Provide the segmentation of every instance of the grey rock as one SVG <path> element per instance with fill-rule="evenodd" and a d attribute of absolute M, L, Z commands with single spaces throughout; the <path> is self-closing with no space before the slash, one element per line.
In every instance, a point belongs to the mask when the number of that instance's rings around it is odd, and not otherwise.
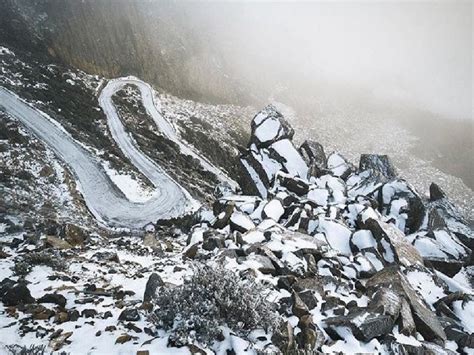
<path fill-rule="evenodd" d="M 429 188 L 430 194 L 430 200 L 433 201 L 434 201 L 445 198 L 446 196 L 445 192 L 444 192 L 436 183 L 432 182 Z"/>
<path fill-rule="evenodd" d="M 152 273 L 149 278 L 146 284 L 145 290 L 143 298 L 143 302 L 149 302 L 153 300 L 155 298 L 157 291 L 158 288 L 164 286 L 164 283 L 160 276 L 156 273 Z"/>
<path fill-rule="evenodd" d="M 365 227 L 370 230 L 377 241 L 379 253 L 384 256 L 385 262 L 389 264 L 400 264 L 405 266 L 409 266 L 415 264 L 419 264 L 423 265 L 423 259 L 416 248 L 411 245 L 406 239 L 405 235 L 395 226 L 375 219 L 369 218 L 365 223 Z"/>
<path fill-rule="evenodd" d="M 396 172 L 393 166 L 391 161 L 387 155 L 369 154 L 362 154 L 360 158 L 359 167 L 360 171 L 370 170 L 374 174 L 384 179 L 391 179 L 396 177 Z"/>
<path fill-rule="evenodd" d="M 341 316 L 329 318 L 325 320 L 326 326 L 331 327 L 345 326 L 350 328 L 356 338 L 362 341 L 367 342 L 376 337 L 390 333 L 393 327 L 394 321 L 391 316 L 372 312 L 365 310 L 352 313 L 347 316 Z"/>
<path fill-rule="evenodd" d="M 16 306 L 20 304 L 27 304 L 34 303 L 35 301 L 26 285 L 22 283 L 20 283 L 10 288 L 4 293 L 2 297 L 2 301 L 5 306 Z"/>
<path fill-rule="evenodd" d="M 424 302 L 421 296 L 417 294 L 415 290 L 411 286 L 405 276 L 399 271 L 397 267 L 386 267 L 367 281 L 366 286 L 369 292 L 375 293 L 380 287 L 388 287 L 404 296 L 410 306 L 417 331 L 421 333 L 424 338 L 429 341 L 440 341 L 444 342 L 446 339 L 446 335 L 436 315 Z"/>
<path fill-rule="evenodd" d="M 308 307 L 298 295 L 295 291 L 292 294 L 292 310 L 293 314 L 300 318 L 305 315 L 308 315 L 309 313 Z"/>
<path fill-rule="evenodd" d="M 58 305 L 59 306 L 64 308 L 65 307 L 67 302 L 66 298 L 62 295 L 60 294 L 54 293 L 52 294 L 46 294 L 37 300 L 38 303 L 53 303 Z"/>
<path fill-rule="evenodd" d="M 374 312 L 383 314 L 390 315 L 394 320 L 398 318 L 402 305 L 402 298 L 397 292 L 392 290 L 388 288 L 381 288 L 373 294 L 371 299 L 367 307 Z"/>
<path fill-rule="evenodd" d="M 313 141 L 309 140 L 305 140 L 298 150 L 305 161 L 308 165 L 313 164 L 319 169 L 317 170 L 325 169 L 327 168 L 326 161 L 326 155 L 323 147 L 320 143 Z"/>
<path fill-rule="evenodd" d="M 118 320 L 121 321 L 129 321 L 131 322 L 140 320 L 140 315 L 137 309 L 124 309 L 119 316 Z"/>

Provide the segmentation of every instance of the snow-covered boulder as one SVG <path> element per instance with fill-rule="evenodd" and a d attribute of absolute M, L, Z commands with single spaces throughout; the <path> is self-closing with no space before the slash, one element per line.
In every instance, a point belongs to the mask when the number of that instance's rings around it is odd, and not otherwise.
<path fill-rule="evenodd" d="M 362 154 L 360 158 L 359 166 L 359 170 L 364 171 L 369 170 L 373 176 L 374 174 L 381 179 L 391 179 L 396 177 L 396 173 L 395 169 L 387 155 L 367 154 Z"/>
<path fill-rule="evenodd" d="M 263 209 L 262 213 L 263 217 L 264 218 L 268 218 L 272 219 L 277 222 L 279 221 L 282 216 L 285 212 L 285 209 L 284 209 L 281 201 L 277 199 L 273 199 L 267 203 Z"/>
<path fill-rule="evenodd" d="M 268 105 L 257 114 L 253 119 L 251 123 L 251 141 L 256 144 L 259 148 L 267 146 L 274 142 L 284 139 L 293 139 L 294 131 L 290 124 L 286 121 L 281 113 L 272 105 Z"/>
<path fill-rule="evenodd" d="M 327 168 L 334 176 L 339 177 L 343 179 L 347 179 L 351 172 L 353 168 L 351 164 L 340 154 L 334 152 L 328 156 L 327 161 Z"/>
<path fill-rule="evenodd" d="M 423 265 L 423 259 L 417 249 L 408 242 L 404 234 L 392 224 L 387 223 L 369 218 L 365 224 L 367 229 L 369 229 L 374 237 L 377 241 L 377 248 L 387 264 L 398 264 L 406 266 L 417 264 Z"/>

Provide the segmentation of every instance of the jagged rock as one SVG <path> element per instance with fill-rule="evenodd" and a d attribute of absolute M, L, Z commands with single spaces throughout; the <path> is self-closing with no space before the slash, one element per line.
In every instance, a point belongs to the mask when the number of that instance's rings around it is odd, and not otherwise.
<path fill-rule="evenodd" d="M 120 263 L 120 260 L 117 253 L 115 252 L 103 251 L 105 252 L 98 252 L 93 254 L 92 257 L 94 259 L 100 262 L 109 262 Z"/>
<path fill-rule="evenodd" d="M 444 219 L 440 214 L 437 209 L 433 209 L 429 211 L 428 216 L 428 222 L 427 229 L 431 231 L 437 230 L 440 229 L 446 229 L 447 227 Z"/>
<path fill-rule="evenodd" d="M 381 287 L 388 287 L 404 296 L 408 302 L 410 306 L 417 331 L 421 333 L 426 340 L 437 340 L 446 341 L 446 335 L 439 321 L 435 315 L 411 286 L 404 275 L 399 271 L 397 267 L 387 267 L 379 272 L 367 281 L 366 286 L 369 291 L 374 292 Z"/>
<path fill-rule="evenodd" d="M 264 158 L 267 157 L 274 160 L 280 165 L 279 169 L 288 174 L 299 178 L 306 179 L 308 172 L 308 167 L 291 141 L 287 139 L 283 139 L 273 143 L 268 148 L 268 153 L 264 152 L 261 153 Z M 273 181 L 276 171 L 270 180 Z"/>
<path fill-rule="evenodd" d="M 423 259 L 428 262 L 436 269 L 451 277 L 458 273 L 464 265 L 468 263 L 471 259 L 472 251 L 466 247 L 462 243 L 454 234 L 445 229 L 439 229 L 423 234 L 418 234 L 411 238 L 411 242 L 419 252 Z"/>
<path fill-rule="evenodd" d="M 326 239 L 331 248 L 344 254 L 350 255 L 351 253 L 350 245 L 349 243 L 352 233 L 348 227 L 339 221 L 328 218 L 319 217 L 319 224 L 317 228 L 318 232 L 324 233 Z"/>
<path fill-rule="evenodd" d="M 46 238 L 46 243 L 52 247 L 58 249 L 69 249 L 73 246 L 66 241 L 54 236 L 48 235 Z"/>
<path fill-rule="evenodd" d="M 99 313 L 94 309 L 84 309 L 81 313 L 81 317 L 88 318 L 95 318 L 95 316 Z"/>
<path fill-rule="evenodd" d="M 403 299 L 402 297 L 401 304 L 399 320 L 399 332 L 407 336 L 413 335 L 416 329 L 416 327 L 411 311 L 410 306 L 404 297 Z"/>
<path fill-rule="evenodd" d="M 290 291 L 292 290 L 292 286 L 295 282 L 296 281 L 296 277 L 293 275 L 283 275 L 278 278 L 277 285 L 280 289 L 284 289 L 288 291 Z"/>
<path fill-rule="evenodd" d="M 352 252 L 362 251 L 369 248 L 377 248 L 377 242 L 370 230 L 361 229 L 356 231 L 351 235 L 350 240 L 350 247 Z"/>
<path fill-rule="evenodd" d="M 316 307 L 318 303 L 318 300 L 312 290 L 304 290 L 306 291 L 299 292 L 297 293 L 300 298 L 308 308 L 310 310 Z"/>
<path fill-rule="evenodd" d="M 309 140 L 305 140 L 298 150 L 308 166 L 312 164 L 320 171 L 327 168 L 326 161 L 326 157 L 323 146 L 319 143 L 314 141 Z"/>
<path fill-rule="evenodd" d="M 396 179 L 382 185 L 376 192 L 379 206 L 379 210 L 392 217 L 397 221 L 397 227 L 404 231 L 406 230 L 410 233 L 416 232 L 421 226 L 424 220 L 426 209 L 422 198 L 407 182 L 402 179 Z"/>
<path fill-rule="evenodd" d="M 350 328 L 357 339 L 367 342 L 376 337 L 387 334 L 392 330 L 394 322 L 393 318 L 391 316 L 363 310 L 352 313 L 347 316 L 341 316 L 329 318 L 325 320 L 326 326 L 330 327 L 345 326 Z"/>
<path fill-rule="evenodd" d="M 450 350 L 439 345 L 431 342 L 422 341 L 423 354 L 430 355 L 437 355 L 441 354 L 446 355 L 455 355 L 458 353 L 457 352 Z"/>
<path fill-rule="evenodd" d="M 281 217 L 285 212 L 285 210 L 280 200 L 276 199 L 271 199 L 264 207 L 262 213 L 263 218 L 270 218 L 277 222 L 279 221 Z"/>
<path fill-rule="evenodd" d="M 20 283 L 10 288 L 4 293 L 2 297 L 2 301 L 5 306 L 15 306 L 21 304 L 25 304 L 34 303 L 35 301 L 26 285 L 22 283 Z"/>
<path fill-rule="evenodd" d="M 145 290 L 143 298 L 143 302 L 150 302 L 155 298 L 157 291 L 158 288 L 164 286 L 164 283 L 160 276 L 156 273 L 152 273 L 149 278 L 146 284 Z"/>
<path fill-rule="evenodd" d="M 249 216 L 241 212 L 237 211 L 235 211 L 230 218 L 230 223 L 231 229 L 243 233 L 255 228 L 255 225 Z"/>
<path fill-rule="evenodd" d="M 370 170 L 374 174 L 378 176 L 386 179 L 390 179 L 396 177 L 395 169 L 392 164 L 388 156 L 387 155 L 367 154 L 362 154 L 360 158 L 359 167 L 360 171 Z"/>
<path fill-rule="evenodd" d="M 437 216 L 450 232 L 454 233 L 465 246 L 471 250 L 474 250 L 474 234 L 473 229 L 465 219 L 459 210 L 447 198 L 443 198 L 429 203 L 427 207 L 427 212 L 429 217 L 433 212 L 431 211 L 436 210 Z"/>
<path fill-rule="evenodd" d="M 435 183 L 433 183 L 435 182 L 431 183 L 429 188 L 430 194 L 430 200 L 433 201 L 434 201 L 445 198 L 446 196 L 445 192 Z"/>
<path fill-rule="evenodd" d="M 369 218 L 365 223 L 366 228 L 371 231 L 377 242 L 377 248 L 380 254 L 384 256 L 384 260 L 389 264 L 397 263 L 405 266 L 409 266 L 415 264 L 419 264 L 423 265 L 423 259 L 415 247 L 408 243 L 404 234 L 399 229 L 392 225 L 384 222 Z"/>
<path fill-rule="evenodd" d="M 223 238 L 222 237 L 214 236 L 210 236 L 205 239 L 202 245 L 203 250 L 211 251 L 215 249 L 220 249 L 225 247 L 225 243 Z"/>
<path fill-rule="evenodd" d="M 333 153 L 328 156 L 327 161 L 327 167 L 332 173 L 335 176 L 345 180 L 350 174 L 352 170 L 352 167 L 342 155 L 335 153 Z"/>
<path fill-rule="evenodd" d="M 294 193 L 298 195 L 299 196 L 303 196 L 308 192 L 309 188 L 309 186 L 307 182 L 306 182 L 302 179 L 286 175 L 282 173 L 277 175 L 277 179 L 280 186 L 285 187 L 289 191 Z"/>
<path fill-rule="evenodd" d="M 292 294 L 292 310 L 293 314 L 300 318 L 305 315 L 309 314 L 309 311 L 307 306 L 295 291 Z"/>
<path fill-rule="evenodd" d="M 257 114 L 253 119 L 251 123 L 251 138 L 252 142 L 256 143 L 259 148 L 267 146 L 273 142 L 284 139 L 292 139 L 294 134 L 294 130 L 277 109 L 272 105 L 268 105 Z"/>
<path fill-rule="evenodd" d="M 266 241 L 265 234 L 259 230 L 252 230 L 242 234 L 237 234 L 237 239 L 238 243 L 242 245 L 251 244 L 261 243 L 265 241 Z"/>
<path fill-rule="evenodd" d="M 16 284 L 16 282 L 8 278 L 4 278 L 0 283 L 0 297 L 3 297 L 6 292 Z"/>
<path fill-rule="evenodd" d="M 228 182 L 224 181 L 222 182 L 220 182 L 215 188 L 213 193 L 214 197 L 216 197 L 218 199 L 225 197 L 227 197 L 234 194 L 235 192 L 231 185 Z"/>
<path fill-rule="evenodd" d="M 85 229 L 82 228 L 74 224 L 68 223 L 63 226 L 61 235 L 70 245 L 75 246 L 82 245 L 87 238 L 88 234 Z"/>
<path fill-rule="evenodd" d="M 184 258 L 194 259 L 196 256 L 199 249 L 198 243 L 195 243 L 187 248 L 184 252 L 183 254 Z"/>
<path fill-rule="evenodd" d="M 217 229 L 221 229 L 225 227 L 228 223 L 232 214 L 233 214 L 235 208 L 235 204 L 232 202 L 225 204 L 222 209 L 218 207 L 215 207 L 219 205 L 219 201 L 215 201 L 217 202 L 214 205 L 214 214 L 217 215 L 216 219 L 213 224 L 213 227 Z"/>
<path fill-rule="evenodd" d="M 276 270 L 276 273 L 280 274 L 284 274 L 288 273 L 288 271 L 285 266 L 282 262 L 269 248 L 265 246 L 260 246 L 258 253 L 268 258 L 272 263 Z"/>
<path fill-rule="evenodd" d="M 52 303 L 56 304 L 61 307 L 64 308 L 66 305 L 67 300 L 66 299 L 63 295 L 55 293 L 51 294 L 46 294 L 37 300 L 38 303 Z"/>
<path fill-rule="evenodd" d="M 376 313 L 385 314 L 391 316 L 394 321 L 398 317 L 401 310 L 402 304 L 402 297 L 396 292 L 388 288 L 381 288 L 374 293 L 368 305 L 369 309 Z"/>
<path fill-rule="evenodd" d="M 271 260 L 267 257 L 262 255 L 258 255 L 252 254 L 247 257 L 247 260 L 252 262 L 253 263 L 257 264 L 256 269 L 262 273 L 265 274 L 275 274 L 276 270 Z"/>
<path fill-rule="evenodd" d="M 308 290 L 316 292 L 321 295 L 324 295 L 324 287 L 322 280 L 317 276 L 313 276 L 315 277 L 305 278 L 300 278 L 295 281 L 291 283 L 292 287 L 295 291 L 300 292 Z"/>
<path fill-rule="evenodd" d="M 57 351 L 61 349 L 68 341 L 68 337 L 69 338 L 72 336 L 73 332 L 64 332 L 66 333 L 62 333 L 57 337 L 55 338 L 50 341 L 49 346 L 53 351 Z"/>
<path fill-rule="evenodd" d="M 286 322 L 281 322 L 279 326 L 272 336 L 271 340 L 282 352 L 286 353 L 290 353 L 296 349 L 296 345 L 295 341 L 293 328 L 287 320 Z"/>
<path fill-rule="evenodd" d="M 126 309 L 122 311 L 118 318 L 119 321 L 127 321 L 132 322 L 140 320 L 140 315 L 137 309 L 135 309 L 131 308 L 133 309 Z"/>

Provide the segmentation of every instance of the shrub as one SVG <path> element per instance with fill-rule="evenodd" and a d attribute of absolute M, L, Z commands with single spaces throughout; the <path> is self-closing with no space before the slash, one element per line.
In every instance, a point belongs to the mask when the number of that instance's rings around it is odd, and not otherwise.
<path fill-rule="evenodd" d="M 10 354 L 15 355 L 44 355 L 46 352 L 46 346 L 42 345 L 35 345 L 25 346 L 21 346 L 17 344 L 13 344 L 15 345 L 7 345 L 6 347 Z"/>
<path fill-rule="evenodd" d="M 239 276 L 232 272 L 219 267 L 213 268 L 203 265 L 194 267 L 194 274 L 181 285 L 175 288 L 162 288 L 154 301 L 158 307 L 152 318 L 157 325 L 171 331 L 170 341 L 179 347 L 195 340 L 209 345 L 221 336 L 221 326 L 226 326 L 240 336 L 245 336 L 252 330 L 258 328 L 274 330 L 278 323 L 278 317 L 274 310 L 274 305 L 266 300 L 266 290 L 253 279 L 241 280 Z"/>
<path fill-rule="evenodd" d="M 13 270 L 16 275 L 27 275 L 35 265 L 44 265 L 49 266 L 55 270 L 62 271 L 67 269 L 67 262 L 56 252 L 41 251 L 37 252 L 33 252 L 23 255 L 21 259 L 16 261 Z"/>

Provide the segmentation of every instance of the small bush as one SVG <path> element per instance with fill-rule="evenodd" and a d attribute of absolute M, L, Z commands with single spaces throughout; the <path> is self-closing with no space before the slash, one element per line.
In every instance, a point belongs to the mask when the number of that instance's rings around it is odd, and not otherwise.
<path fill-rule="evenodd" d="M 13 344 L 15 345 L 7 345 L 6 347 L 10 354 L 15 355 L 44 355 L 46 352 L 46 346 L 42 345 L 32 345 L 28 347 L 29 346 L 21 346 L 17 344 Z"/>
<path fill-rule="evenodd" d="M 151 319 L 159 326 L 171 331 L 170 341 L 177 346 L 182 346 L 196 340 L 209 345 L 221 336 L 221 326 L 226 326 L 240 336 L 245 336 L 252 330 L 258 328 L 274 330 L 278 323 L 278 317 L 274 310 L 274 305 L 266 300 L 266 290 L 252 279 L 242 281 L 237 274 L 222 268 L 211 268 L 207 266 L 196 266 L 192 277 L 184 281 L 183 285 L 173 288 L 164 288 L 160 290 L 155 302 L 158 307 Z"/>
<path fill-rule="evenodd" d="M 33 252 L 23 255 L 21 259 L 15 262 L 13 270 L 16 275 L 23 276 L 28 274 L 34 266 L 39 265 L 45 265 L 50 267 L 55 270 L 62 271 L 67 269 L 67 264 L 65 260 L 56 252 L 42 251 L 37 252 Z"/>

